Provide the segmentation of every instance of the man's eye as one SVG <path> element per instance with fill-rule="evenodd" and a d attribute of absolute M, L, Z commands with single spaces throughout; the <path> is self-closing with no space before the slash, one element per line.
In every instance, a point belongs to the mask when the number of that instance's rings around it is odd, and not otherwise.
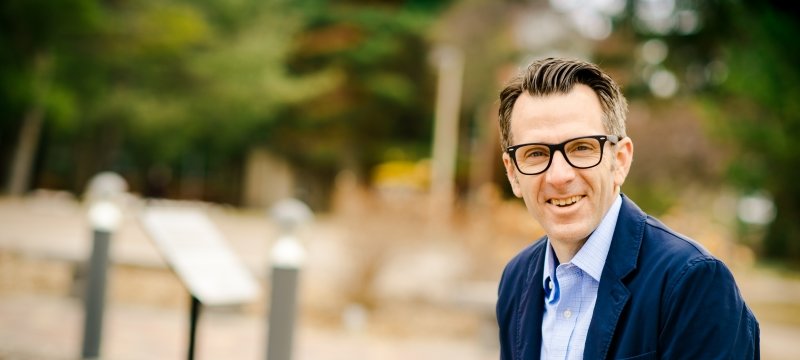
<path fill-rule="evenodd" d="M 548 155 L 547 151 L 540 149 L 531 149 L 529 150 L 524 152 L 524 157 L 527 158 L 535 158 L 544 157 L 548 156 Z"/>
<path fill-rule="evenodd" d="M 596 150 L 597 146 L 593 144 L 589 143 L 577 143 L 569 147 L 569 151 L 572 152 L 592 152 Z"/>

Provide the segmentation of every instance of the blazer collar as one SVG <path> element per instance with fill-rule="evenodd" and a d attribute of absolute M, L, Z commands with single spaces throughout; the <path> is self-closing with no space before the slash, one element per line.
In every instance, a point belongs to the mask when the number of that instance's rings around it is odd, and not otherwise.
<path fill-rule="evenodd" d="M 584 351 L 585 357 L 602 359 L 606 357 L 620 315 L 630 296 L 630 292 L 622 280 L 636 268 L 647 216 L 640 208 L 629 199 L 623 195 L 623 201 L 615 230 L 600 282 L 593 316 L 590 325 Z"/>
<path fill-rule="evenodd" d="M 644 233 L 647 216 L 639 207 L 623 194 L 622 196 L 623 202 L 620 211 L 605 267 L 604 266 L 603 277 L 607 276 L 619 279 L 623 278 L 636 268 L 640 249 Z"/>
<path fill-rule="evenodd" d="M 535 252 L 528 269 L 525 290 L 520 300 L 519 311 L 519 322 L 517 325 L 517 336 L 516 353 L 519 359 L 539 359 L 541 352 L 541 344 L 542 338 L 541 327 L 544 310 L 544 291 L 542 285 L 543 277 L 544 255 L 547 250 L 546 241 L 544 237 L 539 240 L 539 244 L 543 250 Z"/>

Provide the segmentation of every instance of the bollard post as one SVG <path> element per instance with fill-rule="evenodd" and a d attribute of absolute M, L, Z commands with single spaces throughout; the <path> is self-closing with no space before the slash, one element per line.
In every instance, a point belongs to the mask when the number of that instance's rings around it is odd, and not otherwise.
<path fill-rule="evenodd" d="M 299 275 L 305 255 L 304 251 L 297 241 L 290 235 L 282 238 L 273 250 L 272 262 L 271 286 L 268 340 L 268 360 L 290 360 L 292 356 L 293 338 L 297 308 L 297 294 Z"/>
<path fill-rule="evenodd" d="M 85 317 L 82 359 L 99 359 L 105 301 L 106 276 L 109 256 L 110 240 L 113 232 L 119 223 L 121 218 L 120 210 L 112 203 L 108 201 L 99 201 L 91 206 L 89 216 L 93 231 L 93 244 L 89 264 L 89 268 L 85 298 Z"/>
<path fill-rule="evenodd" d="M 295 327 L 295 320 L 297 313 L 297 298 L 300 272 L 304 264 L 306 254 L 305 250 L 298 240 L 294 232 L 298 226 L 305 222 L 310 221 L 313 215 L 306 205 L 297 200 L 289 199 L 280 202 L 274 206 L 272 212 L 281 229 L 281 235 L 273 247 L 271 254 L 271 284 L 270 307 L 268 318 L 267 360 L 290 360 L 292 356 L 293 342 Z"/>

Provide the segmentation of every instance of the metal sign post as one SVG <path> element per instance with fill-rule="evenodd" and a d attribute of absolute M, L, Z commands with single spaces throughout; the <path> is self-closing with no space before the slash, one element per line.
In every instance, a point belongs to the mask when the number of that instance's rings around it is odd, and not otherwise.
<path fill-rule="evenodd" d="M 211 306 L 240 304 L 254 300 L 258 294 L 258 284 L 252 275 L 239 260 L 227 245 L 222 236 L 208 218 L 199 210 L 181 207 L 154 207 L 146 210 L 141 217 L 142 223 L 171 267 L 186 286 L 191 296 L 188 358 L 192 360 L 195 354 L 197 325 L 203 304 Z"/>
<path fill-rule="evenodd" d="M 196 344 L 196 332 L 198 320 L 201 308 L 201 303 L 195 296 L 191 296 L 190 315 L 189 339 L 188 356 L 188 360 L 193 360 L 195 352 Z"/>

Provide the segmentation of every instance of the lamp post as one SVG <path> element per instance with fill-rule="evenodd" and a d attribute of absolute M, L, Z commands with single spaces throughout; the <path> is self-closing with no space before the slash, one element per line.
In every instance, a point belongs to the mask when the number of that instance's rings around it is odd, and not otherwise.
<path fill-rule="evenodd" d="M 92 228 L 92 249 L 88 265 L 88 274 L 84 299 L 85 313 L 84 332 L 82 354 L 82 359 L 98 359 L 100 350 L 105 300 L 107 267 L 109 262 L 109 251 L 111 237 L 121 222 L 122 213 L 115 201 L 127 191 L 127 184 L 123 177 L 113 172 L 101 172 L 94 176 L 89 182 L 85 196 L 85 200 L 90 204 L 88 215 L 89 221 Z"/>
<path fill-rule="evenodd" d="M 297 310 L 297 298 L 299 278 L 299 274 L 305 262 L 306 251 L 297 239 L 296 230 L 302 225 L 309 222 L 313 219 L 313 214 L 307 205 L 295 199 L 287 199 L 276 203 L 270 212 L 279 225 L 281 234 L 271 250 L 271 284 L 270 307 L 268 318 L 267 360 L 291 360 L 292 354 L 294 329 Z"/>
<path fill-rule="evenodd" d="M 121 217 L 121 211 L 112 201 L 102 200 L 91 205 L 89 212 L 89 218 L 93 231 L 93 245 L 90 259 L 85 300 L 85 320 L 82 359 L 98 359 L 100 349 L 105 301 L 106 276 L 109 256 L 110 238 L 120 223 Z"/>

